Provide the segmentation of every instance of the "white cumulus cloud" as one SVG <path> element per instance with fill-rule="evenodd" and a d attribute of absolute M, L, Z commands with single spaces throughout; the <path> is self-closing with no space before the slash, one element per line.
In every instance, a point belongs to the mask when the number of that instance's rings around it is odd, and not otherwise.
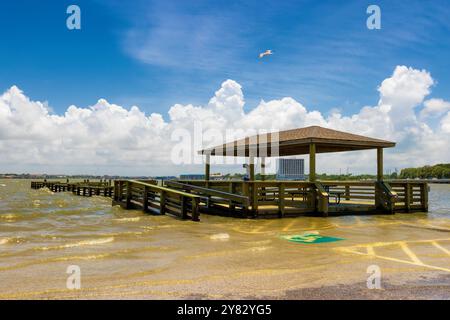
<path fill-rule="evenodd" d="M 450 103 L 436 98 L 426 100 L 435 82 L 428 71 L 398 65 L 391 76 L 382 81 L 378 89 L 380 96 L 378 103 L 371 106 L 364 106 L 355 114 L 346 117 L 336 109 L 331 113 L 311 110 L 295 99 L 287 97 L 278 100 L 262 101 L 248 112 L 244 111 L 245 100 L 242 86 L 233 80 L 225 80 L 206 105 L 200 106 L 175 104 L 169 109 L 167 121 L 158 112 L 147 115 L 136 106 L 127 109 L 102 99 L 92 106 L 84 107 L 70 106 L 63 115 L 54 114 L 46 104 L 30 99 L 15 85 L 0 96 L 0 164 L 1 171 L 13 170 L 30 172 L 120 174 L 142 175 L 177 174 L 184 172 L 202 172 L 202 165 L 175 165 L 171 158 L 175 146 L 180 146 L 180 140 L 173 139 L 177 131 L 193 135 L 199 123 L 203 132 L 214 132 L 226 136 L 214 142 L 226 140 L 230 131 L 236 138 L 260 130 L 273 131 L 315 125 L 396 141 L 397 147 L 386 152 L 386 168 L 397 168 L 441 162 L 449 162 Z M 334 172 L 350 167 L 351 172 L 375 172 L 375 151 L 320 155 L 318 159 L 318 171 Z M 196 143 L 193 138 L 184 142 L 192 147 L 192 155 L 200 148 L 212 143 L 212 140 Z M 430 118 L 434 118 L 434 125 L 427 122 Z"/>

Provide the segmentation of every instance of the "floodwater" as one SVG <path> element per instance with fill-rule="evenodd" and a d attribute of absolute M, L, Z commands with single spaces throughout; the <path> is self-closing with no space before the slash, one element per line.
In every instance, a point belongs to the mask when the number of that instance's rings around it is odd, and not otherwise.
<path fill-rule="evenodd" d="M 151 216 L 138 211 L 127 211 L 111 206 L 111 200 L 103 197 L 84 198 L 67 193 L 53 193 L 48 190 L 32 190 L 28 180 L 0 180 L 0 299 L 65 299 L 72 298 L 95 299 L 111 298 L 115 299 L 146 298 L 160 299 L 199 298 L 211 299 L 220 298 L 309 298 L 308 292 L 314 292 L 314 298 L 335 297 L 360 298 L 361 288 L 367 291 L 368 267 L 375 266 L 380 269 L 382 290 L 377 292 L 376 298 L 388 297 L 392 288 L 414 288 L 412 295 L 423 292 L 422 298 L 450 298 L 450 185 L 431 185 L 429 212 L 423 213 L 368 216 L 305 217 L 265 220 L 249 220 L 202 215 L 200 223 L 179 220 L 166 216 Z M 287 241 L 284 236 L 312 233 L 344 239 L 339 241 L 307 244 Z M 68 289 L 68 266 L 79 266 L 81 289 Z M 399 290 L 395 297 L 411 298 L 411 293 Z M 346 295 L 339 295 L 353 286 L 360 289 Z"/>

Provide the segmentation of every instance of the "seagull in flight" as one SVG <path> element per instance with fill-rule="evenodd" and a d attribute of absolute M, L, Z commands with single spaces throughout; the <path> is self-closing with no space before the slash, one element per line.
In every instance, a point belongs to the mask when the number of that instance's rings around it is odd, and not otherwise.
<path fill-rule="evenodd" d="M 259 54 L 259 57 L 260 59 L 264 57 L 265 56 L 271 55 L 273 54 L 272 50 L 267 50 L 264 52 Z"/>

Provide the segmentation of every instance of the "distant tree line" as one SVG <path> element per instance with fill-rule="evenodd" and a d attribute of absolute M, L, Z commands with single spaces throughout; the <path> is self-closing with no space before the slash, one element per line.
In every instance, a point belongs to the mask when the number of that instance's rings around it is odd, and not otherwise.
<path fill-rule="evenodd" d="M 403 179 L 408 179 L 406 178 L 413 179 L 417 178 L 426 179 L 436 178 L 439 179 L 450 179 L 450 163 L 447 164 L 437 164 L 433 166 L 426 166 L 415 168 L 406 168 L 401 170 L 399 177 Z"/>

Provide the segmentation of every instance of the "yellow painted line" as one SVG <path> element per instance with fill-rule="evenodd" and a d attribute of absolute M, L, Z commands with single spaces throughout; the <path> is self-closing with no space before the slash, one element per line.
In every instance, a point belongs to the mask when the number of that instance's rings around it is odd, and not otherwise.
<path fill-rule="evenodd" d="M 367 254 L 370 255 L 374 255 L 372 256 L 376 255 L 373 247 L 371 246 L 367 246 Z"/>
<path fill-rule="evenodd" d="M 409 243 L 407 244 L 416 243 L 430 243 L 435 242 L 450 241 L 450 238 L 440 238 L 440 239 L 420 240 L 402 241 L 382 242 L 375 242 L 366 244 L 362 244 L 349 247 L 339 247 L 343 249 L 346 248 L 350 249 L 359 248 L 367 248 L 368 246 L 377 247 L 381 247 L 395 245 L 401 245 L 401 243 Z"/>
<path fill-rule="evenodd" d="M 435 241 L 431 242 L 432 244 L 433 245 L 437 248 L 444 252 L 445 253 L 450 256 L 450 250 L 447 249 L 443 247 Z"/>
<path fill-rule="evenodd" d="M 296 220 L 292 220 L 289 224 L 282 229 L 282 231 L 287 231 L 291 229 L 291 227 L 296 223 L 294 222 L 298 222 Z"/>
<path fill-rule="evenodd" d="M 275 220 L 275 219 L 273 220 L 268 222 L 260 226 L 253 229 L 254 232 L 257 232 L 264 228 L 265 228 L 275 223 L 275 222 L 279 222 L 279 220 Z"/>
<path fill-rule="evenodd" d="M 421 267 L 424 267 L 437 270 L 448 272 L 450 273 L 450 269 L 426 264 L 418 264 L 414 262 L 406 260 L 399 259 L 385 256 L 378 255 L 374 255 L 373 257 L 396 262 L 413 265 Z M 368 256 L 367 255 L 369 254 L 345 248 L 344 249 L 346 250 L 341 250 L 351 253 Z"/>
<path fill-rule="evenodd" d="M 423 265 L 424 264 L 417 256 L 408 246 L 405 242 L 400 243 L 400 245 L 402 249 L 408 256 L 411 260 L 417 264 Z"/>
<path fill-rule="evenodd" d="M 429 224 L 425 222 L 424 221 L 423 225 L 418 224 L 404 223 L 400 223 L 403 225 L 411 227 L 418 228 L 426 229 L 438 231 L 444 231 L 442 232 L 450 231 L 450 228 L 439 226 Z"/>

